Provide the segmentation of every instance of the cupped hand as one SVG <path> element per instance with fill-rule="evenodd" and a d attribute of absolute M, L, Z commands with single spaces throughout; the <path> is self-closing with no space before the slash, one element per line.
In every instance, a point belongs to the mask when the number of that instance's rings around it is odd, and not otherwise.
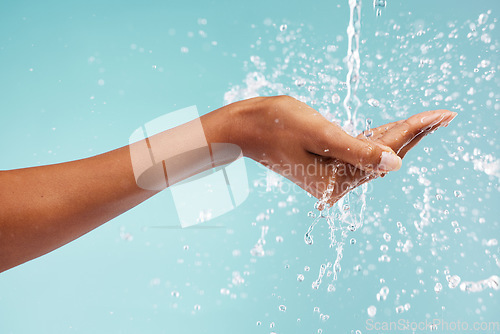
<path fill-rule="evenodd" d="M 389 147 L 402 158 L 427 135 L 432 133 L 440 127 L 446 127 L 456 117 L 457 113 L 446 110 L 435 110 L 424 112 L 414 115 L 407 119 L 383 125 L 373 129 L 365 131 L 356 137 L 362 139 L 366 138 L 372 141 Z M 332 161 L 324 161 L 332 166 L 332 172 L 327 186 L 316 189 L 315 196 L 319 198 L 321 192 L 322 204 L 332 205 L 351 190 L 361 185 L 378 177 L 385 176 L 386 173 L 382 172 L 362 170 L 342 161 L 336 160 Z"/>
<path fill-rule="evenodd" d="M 356 137 L 352 137 L 335 124 L 327 120 L 315 110 L 306 104 L 287 96 L 266 98 L 257 98 L 246 101 L 252 103 L 252 108 L 243 108 L 232 137 L 234 143 L 240 145 L 244 155 L 253 159 L 274 171 L 286 177 L 317 198 L 322 198 L 324 203 L 332 205 L 348 192 L 358 186 L 390 171 L 398 170 L 401 165 L 401 158 L 425 136 L 442 126 L 446 126 L 457 114 L 447 110 L 438 110 L 422 112 L 407 119 L 383 125 L 364 132 Z"/>

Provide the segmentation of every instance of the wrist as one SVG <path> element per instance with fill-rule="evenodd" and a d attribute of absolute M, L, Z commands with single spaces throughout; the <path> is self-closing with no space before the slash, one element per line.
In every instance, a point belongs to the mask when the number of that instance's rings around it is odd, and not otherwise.
<path fill-rule="evenodd" d="M 233 103 L 218 109 L 206 115 L 202 116 L 202 122 L 207 140 L 208 144 L 217 143 L 229 143 L 239 146 L 244 156 L 254 159 L 258 146 L 259 148 L 258 140 L 262 131 L 258 123 L 267 107 L 273 98 L 271 97 L 258 97 Z"/>

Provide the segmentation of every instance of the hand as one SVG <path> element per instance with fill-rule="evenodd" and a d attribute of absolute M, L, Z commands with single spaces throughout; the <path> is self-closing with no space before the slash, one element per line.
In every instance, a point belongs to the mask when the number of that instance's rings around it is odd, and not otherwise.
<path fill-rule="evenodd" d="M 426 135 L 441 126 L 446 126 L 457 114 L 446 110 L 427 111 L 413 116 L 408 119 L 384 125 L 362 134 L 355 138 L 349 135 L 338 126 L 330 122 L 312 108 L 297 100 L 287 96 L 256 98 L 233 104 L 233 120 L 228 140 L 240 146 L 244 155 L 251 158 L 291 180 L 317 198 L 327 196 L 326 202 L 331 205 L 352 189 L 389 171 L 399 170 L 402 157 Z M 325 195 L 327 188 L 329 192 Z"/>
<path fill-rule="evenodd" d="M 377 143 L 391 147 L 396 152 L 401 159 L 424 137 L 428 134 L 433 132 L 440 127 L 446 127 L 456 117 L 457 113 L 446 110 L 433 110 L 424 112 L 414 115 L 407 119 L 383 125 L 379 127 L 364 132 L 357 136 L 358 139 L 367 138 Z M 335 171 L 330 179 L 330 189 L 323 190 L 322 199 L 322 204 L 332 205 L 351 190 L 366 182 L 370 181 L 380 176 L 384 177 L 386 173 L 381 173 L 373 171 L 365 171 L 358 168 L 354 168 L 347 163 L 340 161 L 332 161 Z"/>

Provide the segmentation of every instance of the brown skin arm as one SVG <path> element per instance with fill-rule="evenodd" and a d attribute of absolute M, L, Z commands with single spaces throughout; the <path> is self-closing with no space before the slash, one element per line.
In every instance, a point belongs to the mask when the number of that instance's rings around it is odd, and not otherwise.
<path fill-rule="evenodd" d="M 0 212 L 0 272 L 47 253 L 79 237 L 142 202 L 156 193 L 137 188 L 131 166 L 128 145 L 116 150 L 86 159 L 51 165 L 0 172 L 0 201 L 2 205 Z"/>
<path fill-rule="evenodd" d="M 0 272 L 4 271 L 47 253 L 70 242 L 134 207 L 157 193 L 139 188 L 135 181 L 128 145 L 118 149 L 86 159 L 51 165 L 13 170 L 0 171 Z M 269 97 L 252 99 L 235 103 L 221 108 L 201 117 L 202 124 L 208 143 L 232 143 L 241 146 L 244 155 L 265 165 L 298 164 L 308 164 L 320 159 L 323 164 L 331 164 L 331 158 L 356 167 L 356 174 L 346 181 L 358 184 L 359 173 L 379 171 L 382 151 L 393 153 L 400 151 L 402 156 L 421 139 L 423 129 L 430 130 L 428 122 L 420 122 L 425 116 L 413 116 L 413 122 L 401 121 L 376 131 L 374 141 L 348 136 L 337 126 L 329 122 L 313 109 L 291 97 Z M 428 112 L 439 116 L 433 127 L 447 124 L 455 115 L 451 112 L 443 110 Z M 302 186 L 305 175 L 284 175 L 294 182 Z M 318 198 L 324 189 L 306 189 Z M 339 199 L 342 194 L 332 196 L 331 203 Z M 318 180 L 324 181 L 324 176 L 317 176 Z"/>
<path fill-rule="evenodd" d="M 0 246 L 0 272 L 45 254 L 68 243 L 143 202 L 158 192 L 143 189 L 137 186 L 132 167 L 129 146 L 125 146 L 118 149 L 86 159 L 51 165 L 13 170 L 0 171 Z M 224 133 L 215 131 L 220 125 L 218 119 L 224 110 L 220 109 L 201 117 L 208 142 L 222 142 L 226 139 L 216 135 Z"/>

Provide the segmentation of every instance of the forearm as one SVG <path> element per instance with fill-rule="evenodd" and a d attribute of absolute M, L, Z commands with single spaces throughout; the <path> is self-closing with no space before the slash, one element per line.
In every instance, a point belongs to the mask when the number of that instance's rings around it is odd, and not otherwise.
<path fill-rule="evenodd" d="M 134 175 L 129 145 L 97 156 L 85 159 L 58 164 L 0 172 L 0 272 L 45 254 L 79 237 L 139 204 L 160 191 L 143 189 L 137 185 Z M 231 136 L 226 131 L 232 119 L 231 115 L 238 111 L 242 104 L 233 106 L 227 106 L 201 117 L 203 127 L 208 144 L 229 141 Z M 169 145 L 169 130 L 157 135 L 163 145 Z"/>
<path fill-rule="evenodd" d="M 128 146 L 91 158 L 59 164 L 0 172 L 0 201 L 2 205 L 0 212 L 0 272 L 51 251 L 79 237 L 142 202 L 156 193 L 137 187 L 131 167 Z"/>

